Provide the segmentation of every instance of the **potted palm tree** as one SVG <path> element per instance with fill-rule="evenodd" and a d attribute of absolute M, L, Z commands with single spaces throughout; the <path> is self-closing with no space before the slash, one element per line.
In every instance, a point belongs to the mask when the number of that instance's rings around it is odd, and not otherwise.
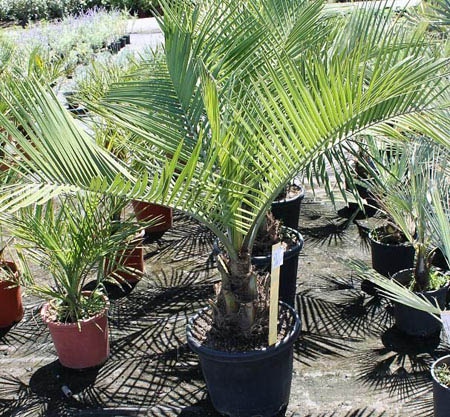
<path fill-rule="evenodd" d="M 409 268 L 400 270 L 393 274 L 392 278 L 403 285 L 423 294 L 427 298 L 436 300 L 442 309 L 445 304 L 448 287 L 446 278 L 438 269 L 434 270 L 432 263 L 433 257 L 437 249 L 428 220 L 429 204 L 427 200 L 432 186 L 436 186 L 437 177 L 439 172 L 445 169 L 447 154 L 443 149 L 439 151 L 438 146 L 429 140 L 417 136 L 412 143 L 400 142 L 392 145 L 389 160 L 382 161 L 376 157 L 371 160 L 379 167 L 377 181 L 370 186 L 372 194 L 377 198 L 379 206 L 390 220 L 390 225 L 376 229 L 371 236 L 394 230 L 391 236 L 399 235 L 406 241 L 413 250 L 413 257 Z M 397 327 L 406 333 L 417 336 L 426 336 L 439 332 L 441 327 L 440 323 L 431 316 L 415 310 L 401 304 L 394 304 L 394 315 Z M 379 241 L 372 244 L 372 259 L 381 260 L 373 254 L 380 250 L 377 246 L 387 245 Z M 377 268 L 373 265 L 374 269 L 382 273 L 386 268 Z M 390 237 L 385 234 L 384 239 Z"/>
<path fill-rule="evenodd" d="M 3 219 L 17 239 L 25 274 L 30 282 L 30 290 L 47 300 L 41 311 L 42 318 L 49 328 L 61 364 L 69 368 L 80 369 L 99 365 L 105 361 L 109 354 L 109 345 L 107 311 L 109 303 L 103 285 L 106 278 L 113 279 L 103 273 L 102 262 L 112 253 L 123 248 L 127 239 L 139 229 L 137 223 L 111 222 L 111 214 L 124 207 L 124 201 L 92 194 L 79 193 L 74 195 L 65 195 L 55 200 L 49 200 L 45 204 L 28 206 L 14 215 L 3 215 Z M 49 278 L 43 282 L 35 282 L 28 266 L 31 261 L 47 271 Z M 86 285 L 91 279 L 94 283 L 88 291 Z"/>
<path fill-rule="evenodd" d="M 448 169 L 435 172 L 429 188 L 428 197 L 424 202 L 427 208 L 427 222 L 434 245 L 440 249 L 447 263 L 450 261 L 450 186 Z M 382 293 L 394 301 L 408 307 L 411 311 L 415 310 L 431 316 L 434 322 L 440 322 L 444 307 L 433 300 L 416 293 L 394 280 L 389 280 L 369 268 L 361 262 L 352 261 L 351 264 L 361 278 L 369 279 L 377 285 Z M 448 365 L 450 361 L 450 356 L 446 355 L 438 359 L 432 364 L 431 371 L 433 382 L 434 416 L 439 417 L 448 416 L 450 410 L 449 405 L 450 398 Z M 450 147 L 445 137 L 442 141 L 447 147 L 446 153 L 447 157 Z M 449 334 L 446 326 L 447 340 Z"/>
<path fill-rule="evenodd" d="M 3 189 L 13 191 L 13 197 L 0 199 L 0 207 L 12 211 L 14 202 L 25 204 L 39 199 L 43 189 L 54 194 L 76 187 L 153 202 L 182 210 L 204 223 L 217 235 L 223 249 L 216 260 L 221 280 L 214 306 L 193 317 L 187 331 L 189 345 L 198 352 L 213 404 L 221 412 L 231 416 L 272 415 L 288 404 L 291 377 L 293 344 L 299 332 L 300 324 L 294 309 L 280 306 L 278 341 L 270 347 L 267 341 L 268 310 L 267 277 L 257 274 L 251 264 L 252 250 L 257 233 L 272 202 L 294 176 L 314 160 L 324 158 L 359 131 L 378 125 L 415 122 L 415 129 L 425 128 L 426 124 L 415 113 L 430 116 L 440 92 L 440 71 L 446 62 L 426 54 L 426 46 L 404 27 L 391 28 L 389 13 L 366 10 L 354 14 L 334 16 L 323 12 L 321 4 L 281 0 L 248 2 L 213 1 L 195 3 L 182 1 L 170 6 L 164 2 L 164 17 L 159 20 L 165 36 L 164 54 L 147 63 L 145 78 L 138 81 L 125 81 L 113 86 L 105 98 L 90 108 L 135 134 L 129 146 L 145 165 L 139 170 L 131 169 L 95 145 L 87 133 L 75 125 L 48 90 L 32 81 L 19 81 L 22 93 L 31 99 L 22 105 L 7 88 L 4 92 L 10 106 L 25 123 L 34 144 L 27 159 L 15 157 L 24 171 L 33 169 L 33 177 L 25 175 Z M 26 138 L 1 114 L 0 120 L 21 144 Z M 50 146 L 52 153 L 47 150 L 47 145 L 60 143 L 77 149 L 76 158 L 64 152 L 65 146 Z M 53 163 L 57 154 L 59 163 L 67 162 L 63 169 Z"/>

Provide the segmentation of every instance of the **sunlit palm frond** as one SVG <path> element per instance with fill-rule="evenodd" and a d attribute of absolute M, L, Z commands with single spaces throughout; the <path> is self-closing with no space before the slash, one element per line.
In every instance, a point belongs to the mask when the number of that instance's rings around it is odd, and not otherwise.
<path fill-rule="evenodd" d="M 413 292 L 407 288 L 393 280 L 388 279 L 375 271 L 362 262 L 357 260 L 352 260 L 346 262 L 356 273 L 361 280 L 368 280 L 377 285 L 380 289 L 380 293 L 393 301 L 406 305 L 415 309 L 438 315 L 442 312 L 439 306 L 434 304 L 419 294 Z"/>
<path fill-rule="evenodd" d="M 12 78 L 2 85 L 2 98 L 8 110 L 0 114 L 0 123 L 8 134 L 9 145 L 2 148 L 5 160 L 9 161 L 9 168 L 15 174 L 2 195 L 2 203 L 10 208 L 16 203 L 22 206 L 30 203 L 34 200 L 42 202 L 59 193 L 85 189 L 101 192 L 121 192 L 125 194 L 132 190 L 136 193 L 146 187 L 147 182 L 144 176 L 137 182 L 121 162 L 117 160 L 96 145 L 86 126 L 77 123 L 58 101 L 51 89 L 40 85 L 34 78 L 26 79 Z"/>

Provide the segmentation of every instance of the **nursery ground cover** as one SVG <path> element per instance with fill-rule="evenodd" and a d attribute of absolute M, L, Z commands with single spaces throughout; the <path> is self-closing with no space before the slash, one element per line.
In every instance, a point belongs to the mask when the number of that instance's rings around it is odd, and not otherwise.
<path fill-rule="evenodd" d="M 159 242 L 146 245 L 146 276 L 136 287 L 124 292 L 111 288 L 112 306 L 110 313 L 111 356 L 101 368 L 84 371 L 72 371 L 62 368 L 57 361 L 51 339 L 39 315 L 40 301 L 27 294 L 24 298 L 26 310 L 25 318 L 10 330 L 1 332 L 0 344 L 0 416 L 184 416 L 217 417 L 208 399 L 197 358 L 187 347 L 184 331 L 188 318 L 212 297 L 217 276 L 213 260 L 213 237 L 204 227 L 178 213 L 173 227 Z M 360 290 L 360 284 L 338 259 L 353 258 L 370 260 L 363 236 L 367 226 L 382 220 L 376 219 L 354 222 L 338 216 L 330 205 L 314 199 L 308 193 L 300 215 L 300 229 L 306 240 L 300 259 L 298 278 L 297 308 L 302 320 L 302 333 L 295 346 L 291 401 L 285 416 L 295 417 L 380 417 L 433 415 L 429 366 L 434 357 L 441 356 L 445 347 L 439 340 L 422 341 L 405 337 L 393 328 L 389 308 L 377 298 L 368 296 Z M 63 393 L 68 389 L 73 394 L 68 397 Z"/>

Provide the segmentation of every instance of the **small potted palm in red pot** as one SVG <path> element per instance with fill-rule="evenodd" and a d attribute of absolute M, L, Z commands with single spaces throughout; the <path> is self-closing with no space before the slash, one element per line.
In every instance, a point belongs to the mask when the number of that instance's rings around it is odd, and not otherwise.
<path fill-rule="evenodd" d="M 112 220 L 112 214 L 118 212 L 126 205 L 126 201 L 87 193 L 79 193 L 48 201 L 43 205 L 30 206 L 6 217 L 11 230 L 21 243 L 20 247 L 26 274 L 32 282 L 30 289 L 47 300 L 41 311 L 42 318 L 49 328 L 59 360 L 64 367 L 79 369 L 97 366 L 103 363 L 109 357 L 109 343 L 107 314 L 109 302 L 103 285 L 106 279 L 113 280 L 110 276 L 105 276 L 103 268 L 99 267 L 108 255 L 124 248 L 127 237 L 135 235 L 139 227 L 136 223 L 116 222 Z M 32 261 L 48 272 L 48 279 L 43 282 L 34 282 L 28 263 Z M 92 285 L 86 290 L 88 282 Z"/>

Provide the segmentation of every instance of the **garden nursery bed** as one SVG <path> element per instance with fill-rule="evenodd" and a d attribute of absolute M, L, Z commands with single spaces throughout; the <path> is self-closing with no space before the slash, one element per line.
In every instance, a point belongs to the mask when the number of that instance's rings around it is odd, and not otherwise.
<path fill-rule="evenodd" d="M 25 315 L 22 321 L 11 328 L 2 331 L 0 341 L 0 415 L 5 416 L 189 416 L 208 417 L 219 416 L 210 404 L 197 357 L 186 344 L 185 327 L 189 318 L 213 296 L 217 274 L 214 263 L 213 236 L 202 225 L 178 213 L 174 219 L 174 226 L 157 242 L 145 244 L 146 274 L 134 288 L 110 288 L 111 304 L 110 314 L 111 354 L 105 364 L 97 368 L 81 371 L 65 369 L 58 363 L 52 342 L 39 313 L 42 302 L 24 293 Z M 431 379 L 429 369 L 433 359 L 442 355 L 447 347 L 437 339 L 423 340 L 402 335 L 393 325 L 389 307 L 386 303 L 361 291 L 359 282 L 343 264 L 341 259 L 360 259 L 370 262 L 370 255 L 364 238 L 368 225 L 383 220 L 377 218 L 354 221 L 338 216 L 332 207 L 307 193 L 301 209 L 300 230 L 305 239 L 298 270 L 296 308 L 302 320 L 302 330 L 294 349 L 294 367 L 290 403 L 285 415 L 291 417 L 367 417 L 422 416 L 432 415 Z"/>
<path fill-rule="evenodd" d="M 449 349 L 450 317 L 448 313 L 450 268 L 450 170 L 448 58 L 448 5 L 372 2 L 339 4 L 292 0 L 161 2 L 162 18 L 134 19 L 124 12 L 99 8 L 78 12 L 79 2 L 72 2 L 76 14 L 48 15 L 49 21 L 39 20 L 37 15 L 5 16 L 22 25 L 0 28 L 0 292 L 0 416 L 49 417 L 82 416 L 220 417 L 310 417 L 450 417 L 450 389 L 439 384 L 445 372 L 436 362 L 450 363 Z M 261 272 L 272 269 L 272 280 Z M 431 313 L 442 316 L 442 324 Z"/>

